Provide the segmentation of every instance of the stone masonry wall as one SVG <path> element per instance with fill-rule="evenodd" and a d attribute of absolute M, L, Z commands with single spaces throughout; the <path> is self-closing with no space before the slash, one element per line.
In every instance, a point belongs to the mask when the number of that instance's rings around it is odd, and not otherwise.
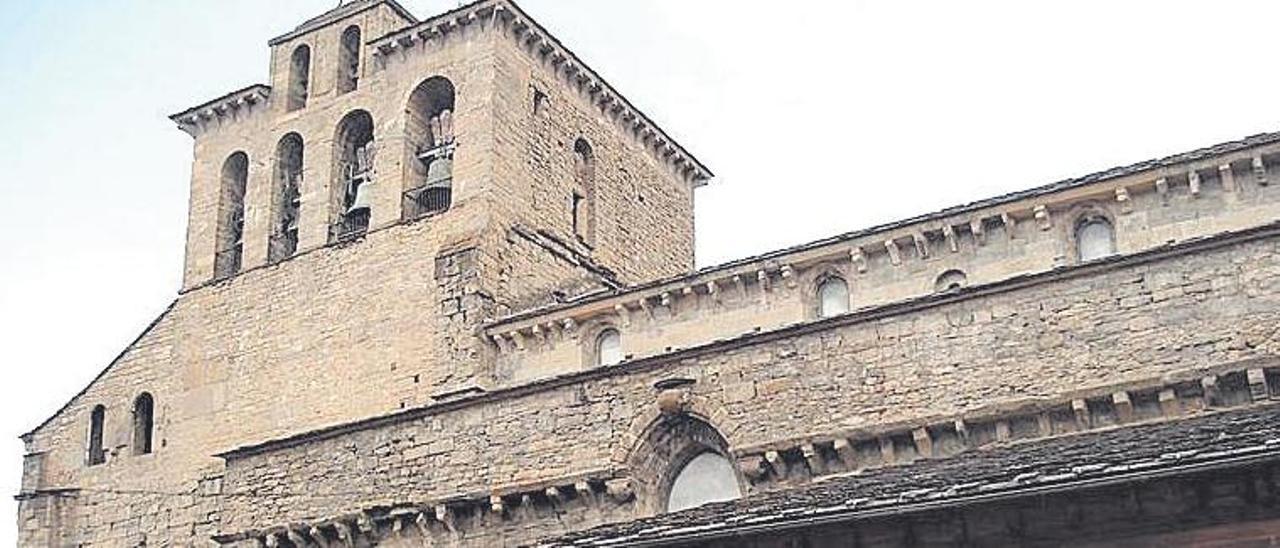
<path fill-rule="evenodd" d="M 519 390 L 500 398 L 484 399 L 328 436 L 317 436 L 232 457 L 228 464 L 223 532 L 267 527 L 395 503 L 450 500 L 464 493 L 501 492 L 587 474 L 624 474 L 625 457 L 653 415 L 656 381 L 677 377 L 697 380 L 691 391 L 703 404 L 697 411 L 721 431 L 732 449 L 805 435 L 846 431 L 881 423 L 900 423 L 1004 403 L 1280 354 L 1280 240 L 1273 232 L 1261 239 L 1223 243 L 1146 262 L 1093 265 L 1028 284 L 1018 284 L 881 315 L 870 313 L 822 323 L 822 328 L 751 337 L 697 351 L 597 372 L 572 381 Z M 485 528 L 459 533 L 481 545 Z M 341 501 L 308 493 L 342 493 Z"/>

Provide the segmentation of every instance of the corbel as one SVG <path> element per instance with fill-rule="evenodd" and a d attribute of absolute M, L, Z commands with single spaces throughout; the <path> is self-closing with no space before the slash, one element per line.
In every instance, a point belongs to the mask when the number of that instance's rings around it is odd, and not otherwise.
<path fill-rule="evenodd" d="M 777 477 L 784 478 L 787 476 L 787 467 L 779 452 L 775 450 L 770 450 L 765 453 L 764 458 Z"/>
<path fill-rule="evenodd" d="M 927 239 L 923 233 L 914 233 L 912 236 L 917 255 L 921 259 L 925 259 L 929 258 L 929 247 Z"/>
<path fill-rule="evenodd" d="M 1269 183 L 1265 160 L 1262 156 L 1255 156 L 1252 160 L 1252 170 L 1254 177 L 1256 183 L 1261 186 L 1267 186 Z"/>
<path fill-rule="evenodd" d="M 414 520 L 414 525 L 418 530 L 420 535 L 425 539 L 431 538 L 428 522 L 429 518 L 425 512 L 418 512 Z"/>
<path fill-rule="evenodd" d="M 705 285 L 709 299 L 710 298 L 714 304 L 715 303 L 719 302 L 719 296 L 718 285 L 715 280 L 710 280 Z"/>
<path fill-rule="evenodd" d="M 544 489 L 544 495 L 554 504 L 563 504 L 566 499 L 566 497 L 559 487 L 555 486 L 550 486 Z"/>
<path fill-rule="evenodd" d="M 1037 424 L 1037 428 L 1040 436 L 1045 437 L 1053 436 L 1053 431 L 1052 416 L 1047 410 L 1036 415 Z"/>
<path fill-rule="evenodd" d="M 280 544 L 280 540 L 278 534 L 274 533 L 270 533 L 265 538 L 265 546 L 268 548 L 279 548 Z"/>
<path fill-rule="evenodd" d="M 577 325 L 576 321 L 572 318 L 566 318 L 561 323 L 564 333 L 568 336 L 575 336 L 577 333 Z"/>
<path fill-rule="evenodd" d="M 885 241 L 884 245 L 888 254 L 891 264 L 895 266 L 901 265 L 902 262 L 900 249 L 895 239 L 890 239 Z"/>
<path fill-rule="evenodd" d="M 1126 392 L 1122 391 L 1113 394 L 1112 399 L 1118 421 L 1124 423 L 1131 421 L 1133 417 L 1133 407 L 1130 395 Z"/>
<path fill-rule="evenodd" d="M 404 526 L 403 521 L 400 516 L 393 516 L 391 521 L 392 525 L 392 537 L 398 539 L 402 539 L 404 534 L 403 530 Z M 306 545 L 298 542 L 294 542 L 295 546 L 301 547 Z"/>
<path fill-rule="evenodd" d="M 833 441 L 833 449 L 846 470 L 851 471 L 855 470 L 857 464 L 856 451 L 852 443 L 847 438 L 841 438 Z"/>
<path fill-rule="evenodd" d="M 630 310 L 624 303 L 619 303 L 614 305 L 614 310 L 619 319 L 619 326 L 625 328 L 630 326 Z"/>
<path fill-rule="evenodd" d="M 546 333 L 541 324 L 534 324 L 530 329 L 532 338 L 535 344 L 546 346 L 550 346 L 550 342 Z"/>
<path fill-rule="evenodd" d="M 536 511 L 536 504 L 530 493 L 525 493 L 520 496 L 518 515 L 523 519 L 528 519 L 535 515 Z"/>
<path fill-rule="evenodd" d="M 1168 179 L 1163 177 L 1155 180 L 1155 186 L 1156 192 L 1160 199 L 1163 205 L 1167 206 L 1169 203 L 1169 188 Z"/>
<path fill-rule="evenodd" d="M 997 442 L 1006 442 L 1010 440 L 1012 436 L 1011 427 L 1009 421 L 1005 419 L 998 419 L 995 424 L 995 434 Z"/>
<path fill-rule="evenodd" d="M 579 499 L 583 501 L 589 506 L 594 506 L 596 502 L 595 492 L 587 481 L 579 481 L 574 483 L 573 487 Z"/>
<path fill-rule="evenodd" d="M 377 530 L 377 526 L 371 516 L 364 512 L 361 512 L 356 518 L 356 527 L 359 532 L 369 540 L 377 540 L 378 533 Z"/>
<path fill-rule="evenodd" d="M 740 275 L 734 275 L 732 278 L 732 282 L 737 290 L 740 297 L 744 299 L 747 295 L 747 291 L 745 282 Z"/>
<path fill-rule="evenodd" d="M 1078 430 L 1087 430 L 1091 427 L 1090 414 L 1087 401 L 1083 399 L 1074 399 L 1071 403 L 1071 408 L 1073 412 Z"/>
<path fill-rule="evenodd" d="M 933 443 L 931 435 L 926 427 L 913 430 L 912 435 L 915 444 L 917 455 L 924 457 L 933 457 Z"/>
<path fill-rule="evenodd" d="M 762 269 L 757 271 L 756 278 L 761 290 L 759 296 L 761 304 L 767 304 L 768 294 L 771 292 L 772 288 L 771 278 L 766 271 Z"/>
<path fill-rule="evenodd" d="M 789 289 L 794 289 L 798 286 L 796 279 L 794 268 L 790 265 L 783 265 L 781 268 L 781 273 L 785 286 Z"/>
<path fill-rule="evenodd" d="M 518 329 L 510 332 L 509 335 L 516 349 L 520 351 L 525 351 L 526 347 L 525 339 L 523 333 Z"/>
<path fill-rule="evenodd" d="M 1188 174 L 1189 187 L 1191 196 L 1196 197 L 1200 195 L 1202 188 L 1200 174 L 1195 170 L 1191 170 Z"/>
<path fill-rule="evenodd" d="M 751 482 L 756 482 L 767 476 L 769 468 L 764 458 L 760 454 L 742 456 L 737 459 L 738 468 Z"/>
<path fill-rule="evenodd" d="M 1200 382 L 1202 390 L 1205 407 L 1212 408 L 1221 402 L 1219 389 L 1216 376 L 1211 375 L 1202 378 Z"/>
<path fill-rule="evenodd" d="M 1033 214 L 1039 229 L 1043 231 L 1046 231 L 1052 228 L 1052 220 L 1049 209 L 1046 205 L 1036 205 L 1033 211 Z"/>
<path fill-rule="evenodd" d="M 490 496 L 489 503 L 489 508 L 492 513 L 496 515 L 504 515 L 506 511 L 506 507 L 503 499 L 500 495 L 494 494 Z"/>
<path fill-rule="evenodd" d="M 699 303 L 697 294 L 693 286 L 686 286 L 681 290 L 680 307 L 683 310 L 690 311 L 699 309 Z"/>
<path fill-rule="evenodd" d="M 945 240 L 951 253 L 959 253 L 959 243 L 953 226 L 949 224 L 943 226 L 942 231 Z"/>
<path fill-rule="evenodd" d="M 407 34 L 396 39 L 399 45 L 407 49 L 413 46 L 415 42 L 415 37 L 411 34 Z"/>
<path fill-rule="evenodd" d="M 854 246 L 850 251 L 850 255 L 852 263 L 856 272 L 861 273 L 867 272 L 868 266 L 866 257 L 863 248 L 860 246 Z"/>
<path fill-rule="evenodd" d="M 332 545 L 322 529 L 318 526 L 312 526 L 306 531 L 312 542 L 323 548 L 330 548 Z M 306 546 L 305 545 L 298 545 L 300 546 Z"/>
<path fill-rule="evenodd" d="M 953 426 L 956 433 L 960 440 L 966 445 L 968 445 L 970 441 L 969 433 L 966 421 L 962 418 L 958 418 L 954 420 Z"/>
<path fill-rule="evenodd" d="M 1165 388 L 1159 392 L 1158 399 L 1161 410 L 1163 416 L 1168 417 L 1176 417 L 1181 415 L 1181 408 L 1176 391 L 1172 388 Z"/>
<path fill-rule="evenodd" d="M 1122 186 L 1115 189 L 1115 198 L 1120 210 L 1121 214 L 1128 214 L 1133 211 L 1133 207 L 1129 191 L 1128 191 L 1127 187 Z"/>
<path fill-rule="evenodd" d="M 308 544 L 302 533 L 293 529 L 286 530 L 286 536 L 290 543 L 297 547 L 307 546 Z"/>
<path fill-rule="evenodd" d="M 974 238 L 977 245 L 981 246 L 986 244 L 986 236 L 984 224 L 982 218 L 975 218 L 970 221 L 969 224 L 970 231 Z"/>
<path fill-rule="evenodd" d="M 647 297 L 642 297 L 637 300 L 636 304 L 642 313 L 642 315 L 647 322 L 651 322 L 654 320 L 654 316 L 652 308 Z"/>
<path fill-rule="evenodd" d="M 1231 165 L 1229 163 L 1218 166 L 1219 179 L 1224 190 L 1224 192 L 1233 193 L 1237 192 L 1239 188 Z"/>
<path fill-rule="evenodd" d="M 635 495 L 630 479 L 626 478 L 616 478 L 605 481 L 606 493 L 617 502 L 626 502 L 632 500 Z"/>
<path fill-rule="evenodd" d="M 451 509 L 446 505 L 441 504 L 434 507 L 435 520 L 444 525 L 447 530 L 456 534 L 458 531 L 456 525 L 455 515 Z"/>
<path fill-rule="evenodd" d="M 1000 218 L 1005 230 L 1006 235 L 1009 240 L 1016 239 L 1016 230 L 1018 222 L 1016 218 L 1011 213 L 1006 212 L 1001 214 Z"/>
<path fill-rule="evenodd" d="M 1270 389 L 1264 370 L 1259 368 L 1255 368 L 1246 370 L 1246 375 L 1250 393 L 1251 399 L 1254 403 L 1264 401 L 1270 398 Z"/>
<path fill-rule="evenodd" d="M 339 539 L 347 548 L 353 548 L 355 544 L 354 534 L 349 524 L 342 520 L 334 521 L 334 525 Z"/>
<path fill-rule="evenodd" d="M 660 294 L 659 301 L 661 306 L 670 310 L 672 306 L 672 298 L 671 293 L 668 291 Z"/>
<path fill-rule="evenodd" d="M 801 453 L 807 464 L 812 475 L 819 475 L 825 472 L 825 464 L 821 456 L 814 445 L 810 443 L 805 443 L 800 446 Z"/>

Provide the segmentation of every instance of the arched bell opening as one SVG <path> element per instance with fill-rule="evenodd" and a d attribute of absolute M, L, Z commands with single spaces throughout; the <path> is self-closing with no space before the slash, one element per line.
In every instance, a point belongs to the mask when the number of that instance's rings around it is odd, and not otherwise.
<path fill-rule="evenodd" d="M 337 158 L 335 173 L 337 179 L 332 188 L 333 192 L 334 218 L 330 231 L 330 242 L 346 241 L 361 236 L 368 230 L 371 216 L 373 185 L 375 181 L 375 156 L 374 123 L 370 114 L 362 110 L 357 110 L 346 115 L 339 124 L 335 142 Z"/>
<path fill-rule="evenodd" d="M 453 199 L 453 168 L 456 145 L 454 129 L 455 89 L 452 83 L 445 78 L 437 76 L 422 82 L 411 95 L 406 109 L 405 136 L 407 160 L 406 189 L 403 200 L 402 217 L 409 220 L 445 212 L 451 207 Z"/>

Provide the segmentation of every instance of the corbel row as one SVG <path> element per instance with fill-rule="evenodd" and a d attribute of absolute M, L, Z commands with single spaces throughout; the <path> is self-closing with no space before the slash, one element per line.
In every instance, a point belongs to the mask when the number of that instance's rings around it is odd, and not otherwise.
<path fill-rule="evenodd" d="M 623 130 L 656 159 L 686 181 L 696 185 L 704 184 L 712 175 L 709 171 L 601 78 L 524 15 L 498 5 L 495 17 L 505 23 L 512 37 L 524 50 L 532 55 L 559 79 L 578 92 L 581 97 Z"/>
<path fill-rule="evenodd" d="M 230 118 L 234 118 L 258 106 L 266 106 L 271 94 L 271 88 L 264 85 L 258 85 L 169 117 L 184 131 L 194 136 L 203 131 L 211 124 L 220 123 Z"/>
<path fill-rule="evenodd" d="M 1156 381 L 1109 390 L 1105 389 L 1052 402 L 1037 402 L 1002 410 L 928 420 L 921 424 L 893 424 L 830 438 L 799 439 L 734 450 L 739 469 L 752 484 L 763 487 L 771 483 L 803 482 L 826 475 L 858 472 L 866 469 L 908 464 L 919 459 L 944 457 L 992 444 L 1043 438 L 1135 423 L 1171 420 L 1192 413 L 1258 404 L 1280 399 L 1280 368 L 1250 367 L 1176 380 Z"/>
<path fill-rule="evenodd" d="M 375 56 L 383 59 L 396 52 L 406 52 L 417 47 L 423 47 L 434 41 L 439 42 L 445 40 L 449 35 L 494 16 L 503 7 L 499 5 L 486 5 L 475 5 L 472 9 L 432 18 L 377 40 L 372 44 Z"/>
<path fill-rule="evenodd" d="M 529 520 L 552 514 L 593 509 L 605 503 L 625 504 L 634 500 L 635 493 L 630 479 L 621 477 L 586 478 L 571 482 L 502 491 L 480 496 L 454 498 L 430 504 L 412 504 L 376 507 L 310 523 L 304 522 L 214 537 L 215 541 L 225 546 L 247 541 L 261 547 L 272 548 L 287 546 L 297 547 L 350 548 L 377 544 L 391 538 L 401 539 L 412 536 L 424 539 L 459 539 L 468 528 L 483 527 L 496 521 Z"/>
<path fill-rule="evenodd" d="M 756 302 L 766 306 L 779 291 L 795 291 L 799 286 L 796 270 L 792 265 L 780 265 L 729 273 L 719 278 L 708 280 L 689 279 L 683 283 L 632 295 L 610 307 L 601 307 L 588 314 L 572 308 L 549 314 L 535 323 L 520 322 L 508 327 L 497 326 L 489 329 L 488 337 L 502 353 L 508 353 L 548 347 L 567 341 L 575 341 L 581 333 L 581 326 L 607 317 L 620 328 L 625 329 L 679 320 L 701 311 L 712 310 L 729 302 L 738 303 Z"/>

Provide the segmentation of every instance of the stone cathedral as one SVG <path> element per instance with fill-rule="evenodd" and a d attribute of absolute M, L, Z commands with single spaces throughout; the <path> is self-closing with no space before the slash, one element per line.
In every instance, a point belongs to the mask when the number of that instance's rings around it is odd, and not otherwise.
<path fill-rule="evenodd" d="M 713 177 L 706 166 L 510 0 L 482 0 L 421 21 L 394 0 L 357 0 L 339 6 L 270 41 L 270 82 L 240 89 L 171 116 L 194 141 L 184 281 L 174 303 L 58 412 L 26 434 L 18 527 L 23 547 L 703 546 L 707 547 L 1122 546 L 1273 546 L 1280 542 L 1280 134 L 1266 134 L 1067 180 L 700 270 L 694 267 L 694 193 Z"/>

